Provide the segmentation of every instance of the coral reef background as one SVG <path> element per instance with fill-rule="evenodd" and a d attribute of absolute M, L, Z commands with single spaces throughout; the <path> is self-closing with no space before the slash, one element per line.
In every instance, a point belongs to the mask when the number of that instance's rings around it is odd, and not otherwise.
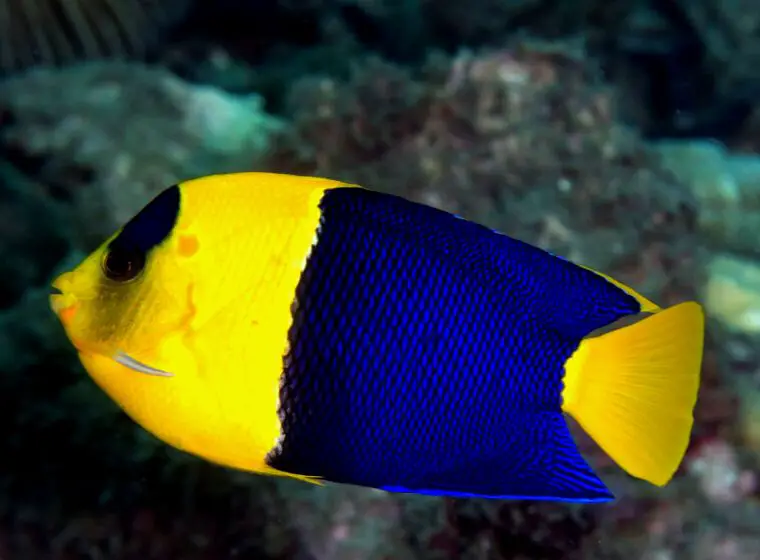
<path fill-rule="evenodd" d="M 0 0 L 0 559 L 214 560 L 226 558 L 322 560 L 693 559 L 756 559 L 760 553 L 760 206 L 760 14 L 752 0 L 255 0 Z M 691 447 L 676 480 L 659 490 L 626 477 L 579 432 L 587 456 L 621 498 L 609 505 L 576 506 L 393 495 L 349 487 L 320 488 L 231 472 L 168 449 L 129 421 L 86 377 L 47 306 L 47 286 L 53 274 L 80 258 L 157 192 L 178 179 L 234 170 L 269 170 L 326 175 L 413 198 L 463 215 L 618 277 L 664 305 L 695 296 L 705 303 L 709 316 L 702 388 Z"/>

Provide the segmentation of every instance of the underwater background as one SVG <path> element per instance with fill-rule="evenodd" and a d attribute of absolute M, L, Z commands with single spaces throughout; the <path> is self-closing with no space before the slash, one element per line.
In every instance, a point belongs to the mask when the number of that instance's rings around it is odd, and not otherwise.
<path fill-rule="evenodd" d="M 754 0 L 0 0 L 0 559 L 216 560 L 229 558 L 265 560 L 749 559 L 760 558 L 760 32 L 760 3 Z M 619 498 L 608 505 L 573 505 L 400 495 L 344 486 L 320 487 L 228 471 L 168 448 L 132 422 L 86 376 L 47 302 L 51 277 L 81 259 L 166 185 L 201 175 L 246 169 L 322 175 L 409 197 L 462 215 L 614 276 L 663 305 L 697 297 L 709 313 L 702 382 L 691 447 L 676 479 L 663 489 L 629 478 L 579 433 L 586 456 Z"/>

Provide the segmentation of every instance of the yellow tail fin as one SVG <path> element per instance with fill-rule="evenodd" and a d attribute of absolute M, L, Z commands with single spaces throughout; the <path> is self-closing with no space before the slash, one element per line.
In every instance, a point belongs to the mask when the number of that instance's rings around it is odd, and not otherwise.
<path fill-rule="evenodd" d="M 678 468 L 688 446 L 699 385 L 704 331 L 704 316 L 701 306 L 695 302 L 686 302 L 658 312 L 639 321 L 601 335 L 584 339 L 576 352 L 566 363 L 563 396 L 563 407 L 619 466 L 630 474 L 659 486 L 666 484 Z"/>

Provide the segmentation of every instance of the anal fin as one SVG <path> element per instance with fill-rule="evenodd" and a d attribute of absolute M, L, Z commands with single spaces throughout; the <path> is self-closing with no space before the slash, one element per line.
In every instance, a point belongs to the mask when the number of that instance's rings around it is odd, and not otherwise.
<path fill-rule="evenodd" d="M 498 499 L 565 501 L 570 502 L 603 502 L 613 500 L 614 496 L 582 457 L 570 433 L 566 420 L 561 413 L 545 412 L 521 417 L 521 425 L 511 426 L 515 430 L 506 439 L 506 445 L 495 452 L 470 458 L 465 458 L 450 467 L 437 472 L 430 472 L 398 485 L 389 485 L 381 488 L 393 492 L 402 492 L 455 497 L 474 497 Z"/>

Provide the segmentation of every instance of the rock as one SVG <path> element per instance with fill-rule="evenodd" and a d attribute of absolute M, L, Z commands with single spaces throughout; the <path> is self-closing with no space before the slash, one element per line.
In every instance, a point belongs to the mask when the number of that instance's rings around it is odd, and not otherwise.
<path fill-rule="evenodd" d="M 331 176 L 398 194 L 444 208 L 618 277 L 662 303 L 690 296 L 700 275 L 695 234 L 696 210 L 694 196 L 664 168 L 649 145 L 615 120 L 615 93 L 600 86 L 598 70 L 585 60 L 583 51 L 566 49 L 564 44 L 525 42 L 511 48 L 477 54 L 463 53 L 450 62 L 433 59 L 416 76 L 388 63 L 369 59 L 346 82 L 308 77 L 293 85 L 290 99 L 295 121 L 292 131 L 277 143 L 265 165 L 273 169 Z"/>
<path fill-rule="evenodd" d="M 760 246 L 756 239 L 756 232 L 760 230 L 760 156 L 732 154 L 720 143 L 709 141 L 663 141 L 655 144 L 665 167 L 690 188 L 698 202 L 699 210 L 699 225 L 707 240 L 717 249 L 726 249 L 760 256 Z"/>
<path fill-rule="evenodd" d="M 708 313 L 729 328 L 735 331 L 751 334 L 760 334 L 760 263 L 755 261 L 726 254 L 720 254 L 712 257 L 708 266 L 708 277 L 704 290 L 703 302 Z"/>
<path fill-rule="evenodd" d="M 267 146 L 269 135 L 281 128 L 281 123 L 264 112 L 259 97 L 254 94 L 235 95 L 188 83 L 160 69 L 137 64 L 109 64 L 91 63 L 67 69 L 33 71 L 0 84 L 0 148 L 9 154 L 11 162 L 46 186 L 51 197 L 68 203 L 77 217 L 78 232 L 89 249 L 130 217 L 156 193 L 179 180 L 209 173 L 250 169 Z"/>

